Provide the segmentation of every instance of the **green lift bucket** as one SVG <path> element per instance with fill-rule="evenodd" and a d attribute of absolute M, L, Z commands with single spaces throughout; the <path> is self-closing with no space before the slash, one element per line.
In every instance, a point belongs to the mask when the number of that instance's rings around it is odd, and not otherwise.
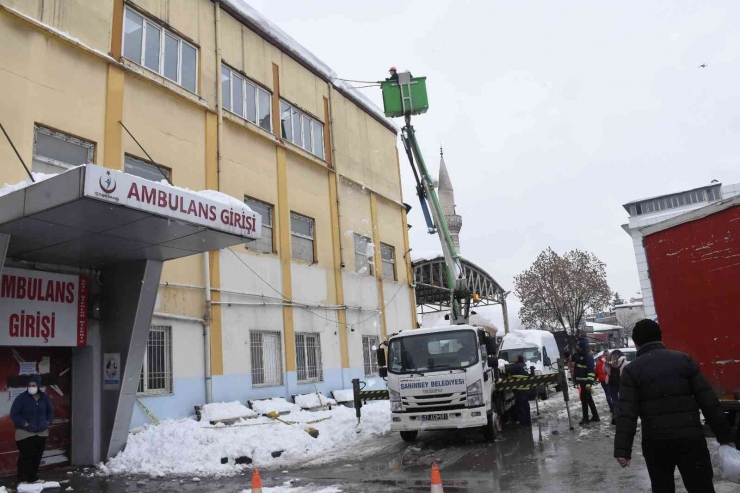
<path fill-rule="evenodd" d="M 409 73 L 399 73 L 399 80 L 387 80 L 381 82 L 385 115 L 390 118 L 401 117 L 405 115 L 417 115 L 425 113 L 429 107 L 426 86 L 426 77 L 411 78 Z"/>

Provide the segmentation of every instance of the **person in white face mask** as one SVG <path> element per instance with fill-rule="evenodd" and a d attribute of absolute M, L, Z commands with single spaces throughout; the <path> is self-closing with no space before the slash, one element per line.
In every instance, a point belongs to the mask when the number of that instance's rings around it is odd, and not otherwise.
<path fill-rule="evenodd" d="M 49 434 L 48 428 L 53 418 L 53 405 L 48 395 L 40 390 L 41 379 L 40 375 L 32 375 L 26 391 L 17 396 L 12 406 L 10 415 L 16 429 L 15 438 L 19 453 L 17 465 L 19 483 L 30 483 L 38 481 L 38 471 L 47 438 Z"/>

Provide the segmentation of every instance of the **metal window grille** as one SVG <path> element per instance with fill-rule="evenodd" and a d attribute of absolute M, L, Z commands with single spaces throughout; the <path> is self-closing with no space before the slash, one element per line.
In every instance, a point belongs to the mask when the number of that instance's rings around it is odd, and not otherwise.
<path fill-rule="evenodd" d="M 355 234 L 354 236 L 355 258 L 355 271 L 356 273 L 372 275 L 374 274 L 373 266 L 368 257 L 368 245 L 373 242 L 370 238 Z"/>
<path fill-rule="evenodd" d="M 37 172 L 50 173 L 60 173 L 72 167 L 93 162 L 95 144 L 40 126 L 34 126 L 34 140 L 32 169 Z"/>
<path fill-rule="evenodd" d="M 123 56 L 131 61 L 165 77 L 193 93 L 197 92 L 198 59 L 197 48 L 171 32 L 157 26 L 147 18 L 126 6 L 124 20 L 123 47 Z"/>
<path fill-rule="evenodd" d="M 138 390 L 138 394 L 147 395 L 169 394 L 173 392 L 172 336 L 172 326 L 155 325 L 150 327 L 148 341 L 141 372 Z"/>
<path fill-rule="evenodd" d="M 298 382 L 312 382 L 321 381 L 323 377 L 321 358 L 320 335 L 315 333 L 295 333 L 296 347 L 297 378 Z"/>
<path fill-rule="evenodd" d="M 264 331 L 250 331 L 250 346 L 252 377 L 252 382 L 253 386 L 279 386 L 283 385 L 282 346 L 280 332 Z"/>
<path fill-rule="evenodd" d="M 393 281 L 397 280 L 396 276 L 395 263 L 395 249 L 393 246 L 382 243 L 381 244 L 382 278 Z"/>
<path fill-rule="evenodd" d="M 247 197 L 243 201 L 254 211 L 260 214 L 262 218 L 262 235 L 260 239 L 245 244 L 247 248 L 269 253 L 274 253 L 273 242 L 273 224 L 272 220 L 273 206 L 265 202 Z"/>
<path fill-rule="evenodd" d="M 315 261 L 314 250 L 314 219 L 291 212 L 291 236 L 292 258 L 312 263 Z"/>
<path fill-rule="evenodd" d="M 378 346 L 379 342 L 378 337 L 374 336 L 362 336 L 364 372 L 365 376 L 374 376 L 378 374 L 378 370 L 377 353 L 372 348 Z"/>

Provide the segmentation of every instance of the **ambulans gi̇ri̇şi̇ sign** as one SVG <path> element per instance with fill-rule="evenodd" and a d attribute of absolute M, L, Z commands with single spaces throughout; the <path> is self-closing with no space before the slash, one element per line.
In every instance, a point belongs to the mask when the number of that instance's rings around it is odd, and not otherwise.
<path fill-rule="evenodd" d="M 227 204 L 213 200 L 201 194 L 120 172 L 88 163 L 85 172 L 85 183 L 84 194 L 88 197 L 160 215 L 193 223 L 248 238 L 257 239 L 261 237 L 262 227 L 261 216 L 242 204 Z"/>
<path fill-rule="evenodd" d="M 87 277 L 11 268 L 3 268 L 0 286 L 0 345 L 7 346 L 85 346 L 87 335 L 87 310 L 89 281 Z"/>

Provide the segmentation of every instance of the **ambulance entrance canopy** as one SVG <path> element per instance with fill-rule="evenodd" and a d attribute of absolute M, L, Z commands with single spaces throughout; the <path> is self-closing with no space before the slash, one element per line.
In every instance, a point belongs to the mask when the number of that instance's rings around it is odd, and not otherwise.
<path fill-rule="evenodd" d="M 79 167 L 0 196 L 0 274 L 5 266 L 15 268 L 6 272 L 16 274 L 19 269 L 85 273 L 89 268 L 101 282 L 91 280 L 90 293 L 100 310 L 98 320 L 91 320 L 87 338 L 72 338 L 72 348 L 72 421 L 76 424 L 71 431 L 72 464 L 93 464 L 117 454 L 125 446 L 163 263 L 169 260 L 246 243 L 261 237 L 261 217 L 240 201 L 217 192 L 194 192 L 147 180 L 95 165 Z M 103 354 L 120 354 L 120 384 L 102 385 Z M 8 332 L 7 320 L 1 320 L 0 331 Z M 45 345 L 42 340 L 31 344 Z M 0 297 L 0 304 L 9 301 Z"/>

